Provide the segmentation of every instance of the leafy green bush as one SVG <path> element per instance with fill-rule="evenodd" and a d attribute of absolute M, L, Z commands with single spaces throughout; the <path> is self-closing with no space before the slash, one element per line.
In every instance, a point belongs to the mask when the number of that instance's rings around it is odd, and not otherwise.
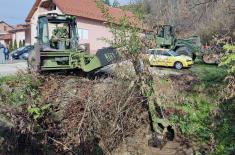
<path fill-rule="evenodd" d="M 220 66 L 226 66 L 228 68 L 228 72 L 231 74 L 235 74 L 235 45 L 234 45 L 227 44 L 223 47 L 227 54 L 222 58 L 222 62 L 221 62 Z"/>
<path fill-rule="evenodd" d="M 192 96 L 193 100 L 186 102 L 181 106 L 177 107 L 182 110 L 183 114 L 184 115 L 174 115 L 171 119 L 172 123 L 177 123 L 179 126 L 179 128 L 183 134 L 189 138 L 195 137 L 199 138 L 198 139 L 201 143 L 205 143 L 209 141 L 213 133 L 212 132 L 209 127 L 212 123 L 213 121 L 211 116 L 211 112 L 216 108 L 216 106 L 210 103 L 201 97 L 199 96 Z"/>
<path fill-rule="evenodd" d="M 234 98 L 230 100 L 229 100 L 224 103 L 220 105 L 220 109 L 222 110 L 222 114 L 220 118 L 221 119 L 218 119 L 216 123 L 217 125 L 215 129 L 215 137 L 217 141 L 216 150 L 215 148 L 214 154 L 219 155 L 232 155 L 235 150 L 235 142 L 234 144 L 235 138 L 235 123 L 234 125 L 235 119 L 235 112 L 234 114 L 235 108 L 235 98 Z"/>
<path fill-rule="evenodd" d="M 15 106 L 27 103 L 27 101 L 33 102 L 34 99 L 36 99 L 39 93 L 39 91 L 38 89 L 40 85 L 40 81 L 31 75 L 27 75 L 19 74 L 18 75 L 2 77 L 0 79 L 0 103 L 3 104 L 11 105 Z"/>
<path fill-rule="evenodd" d="M 34 116 L 32 117 L 36 120 L 39 119 L 44 116 L 45 112 L 49 110 L 50 110 L 51 104 L 46 104 L 40 107 L 38 107 L 38 106 L 34 104 L 29 107 L 28 108 L 28 113 L 32 116 Z"/>

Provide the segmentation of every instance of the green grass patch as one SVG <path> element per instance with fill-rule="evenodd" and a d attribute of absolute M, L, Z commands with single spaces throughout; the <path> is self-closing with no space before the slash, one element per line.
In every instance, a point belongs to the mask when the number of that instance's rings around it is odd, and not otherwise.
<path fill-rule="evenodd" d="M 40 81 L 38 79 L 31 75 L 27 74 L 26 75 L 22 74 L 17 74 L 19 75 L 14 75 L 10 76 L 0 77 L 0 104 L 10 105 L 15 106 L 24 104 L 31 100 L 31 101 L 39 94 L 38 89 L 40 85 Z"/>
<path fill-rule="evenodd" d="M 228 75 L 227 71 L 225 67 L 219 67 L 216 65 L 211 65 L 199 63 L 197 65 L 197 63 L 191 68 L 191 72 L 197 76 L 198 76 L 201 81 L 208 84 L 219 83 L 224 80 L 224 78 Z"/>
<path fill-rule="evenodd" d="M 198 62 L 192 67 L 188 73 L 195 75 L 200 79 L 201 83 L 194 85 L 192 92 L 181 92 L 185 98 L 185 102 L 178 104 L 176 108 L 181 110 L 183 113 L 173 115 L 170 120 L 179 127 L 182 134 L 190 141 L 195 144 L 199 147 L 211 146 L 212 150 L 211 149 L 209 153 L 213 155 L 229 154 L 233 151 L 235 151 L 235 129 L 234 131 L 235 125 L 234 126 L 235 118 L 235 98 L 226 101 L 221 92 L 225 88 L 227 84 L 224 79 L 229 75 L 226 67 L 219 67 L 216 65 L 209 65 Z"/>
<path fill-rule="evenodd" d="M 190 137 L 197 137 L 200 142 L 201 143 L 205 144 L 206 143 L 210 140 L 211 134 L 212 134 L 209 126 L 211 125 L 213 121 L 210 116 L 212 111 L 216 108 L 216 105 L 214 104 L 209 103 L 203 96 L 197 95 L 189 95 L 191 96 L 187 96 L 192 100 L 189 100 L 176 108 L 181 109 L 184 114 L 182 115 L 173 115 L 171 119 L 172 122 L 178 124 L 180 129 L 182 133 L 190 139 Z"/>
<path fill-rule="evenodd" d="M 6 76 L 0 77 L 0 84 L 2 84 L 6 82 L 17 80 L 17 76 L 13 75 L 10 75 Z"/>
<path fill-rule="evenodd" d="M 215 138 L 218 141 L 215 152 L 213 154 L 217 155 L 228 154 L 232 154 L 235 152 L 235 123 L 234 125 L 235 119 L 235 97 L 231 99 L 226 101 L 225 102 L 220 104 L 220 109 L 222 112 L 220 119 L 216 120 L 215 122 L 216 124 L 216 128 L 214 128 Z M 231 153 L 232 151 L 233 153 Z"/>

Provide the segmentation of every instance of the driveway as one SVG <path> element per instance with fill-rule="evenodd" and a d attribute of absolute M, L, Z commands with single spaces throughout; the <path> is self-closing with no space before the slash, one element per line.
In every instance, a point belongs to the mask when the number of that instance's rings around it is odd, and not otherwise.
<path fill-rule="evenodd" d="M 9 62 L 2 64 L 0 64 L 0 76 L 13 75 L 20 71 L 21 71 L 25 72 L 27 69 L 27 62 L 25 61 L 17 61 L 13 62 Z"/>

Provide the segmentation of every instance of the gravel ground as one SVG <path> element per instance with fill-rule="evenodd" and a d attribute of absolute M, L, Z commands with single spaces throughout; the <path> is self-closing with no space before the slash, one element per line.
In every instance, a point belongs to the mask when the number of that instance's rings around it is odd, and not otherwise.
<path fill-rule="evenodd" d="M 152 74 L 155 75 L 163 76 L 166 75 L 179 75 L 184 74 L 185 71 L 189 69 L 177 70 L 173 68 L 161 67 L 150 67 L 149 69 Z M 112 74 L 117 66 L 117 64 L 112 64 L 107 66 L 106 66 L 102 68 L 99 70 L 98 71 L 98 72 L 102 72 L 110 74 Z M 134 67 L 133 67 L 131 62 L 129 61 L 124 61 L 120 63 L 119 64 L 119 65 L 124 66 L 125 66 L 132 72 L 134 72 Z"/>
<path fill-rule="evenodd" d="M 25 61 L 15 61 L 13 62 L 7 62 L 3 64 L 0 64 L 0 76 L 12 75 L 17 73 L 19 71 L 23 71 L 23 72 L 27 70 L 27 62 Z M 171 68 L 153 67 L 151 67 L 150 70 L 153 73 L 151 74 L 163 76 L 166 75 L 179 75 L 184 73 L 184 70 L 179 71 L 175 69 Z M 112 73 L 117 65 L 118 64 L 111 64 L 113 65 L 106 66 L 99 70 L 99 72 Z M 129 69 L 134 72 L 134 69 L 130 63 L 131 62 L 124 62 L 120 64 L 128 66 Z"/>

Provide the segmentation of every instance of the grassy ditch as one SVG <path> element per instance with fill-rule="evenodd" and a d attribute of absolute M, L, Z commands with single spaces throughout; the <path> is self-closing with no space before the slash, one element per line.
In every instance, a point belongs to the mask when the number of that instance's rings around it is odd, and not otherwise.
<path fill-rule="evenodd" d="M 18 75 L 14 76 L 16 75 L 1 77 L 0 80 L 0 104 L 2 105 L 6 104 L 4 105 L 18 106 L 29 102 L 33 102 L 33 100 L 37 98 L 37 96 L 39 93 L 39 89 L 41 82 L 40 80 L 32 75 L 26 74 L 27 75 L 22 74 L 18 74 Z"/>
<path fill-rule="evenodd" d="M 111 78 L 91 80 L 84 78 L 73 76 L 54 75 L 38 76 L 27 74 L 24 75 L 20 74 L 16 76 L 0 77 L 0 106 L 1 117 L 0 121 L 4 120 L 5 124 L 2 126 L 12 128 L 1 131 L 4 135 L 8 135 L 0 138 L 1 147 L 0 152 L 7 154 L 14 154 L 14 151 L 22 151 L 23 154 L 31 154 L 38 152 L 41 154 L 56 154 L 69 152 L 73 154 L 108 154 L 117 149 L 122 144 L 127 144 L 127 137 L 134 137 L 138 129 L 148 126 L 149 122 L 145 100 L 139 93 L 138 88 L 133 87 L 131 81 L 119 79 Z M 213 65 L 195 64 L 190 71 L 181 75 L 171 75 L 168 77 L 155 77 L 156 100 L 159 104 L 164 117 L 169 119 L 176 129 L 177 137 L 177 141 L 191 147 L 196 152 L 216 154 L 231 154 L 234 149 L 234 114 L 235 108 L 234 103 L 234 96 L 228 95 L 233 88 L 227 87 L 229 82 L 223 79 L 228 75 L 225 69 Z M 139 151 L 137 146 L 134 151 Z"/>
<path fill-rule="evenodd" d="M 235 149 L 234 140 L 235 135 L 233 121 L 234 123 L 234 110 L 235 101 L 233 95 L 227 95 L 234 92 L 234 85 L 233 88 L 229 82 L 225 80 L 228 75 L 226 68 L 218 67 L 214 65 L 199 64 L 195 64 L 191 70 L 193 74 L 198 81 L 194 84 L 193 84 L 191 88 L 186 90 L 178 89 L 181 87 L 176 88 L 175 94 L 178 94 L 173 105 L 171 101 L 171 107 L 175 107 L 176 111 L 170 118 L 173 124 L 174 124 L 178 127 L 179 131 L 184 138 L 189 141 L 190 145 L 200 152 L 209 154 L 233 154 Z M 230 90 L 225 91 L 227 88 L 230 84 Z"/>

